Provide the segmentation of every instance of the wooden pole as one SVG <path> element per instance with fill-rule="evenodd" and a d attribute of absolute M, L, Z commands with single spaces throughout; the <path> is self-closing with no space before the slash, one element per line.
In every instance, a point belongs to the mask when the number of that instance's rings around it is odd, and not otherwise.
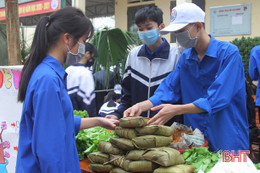
<path fill-rule="evenodd" d="M 20 65 L 21 63 L 21 54 L 20 43 L 19 24 L 18 4 L 18 0 L 5 0 L 6 21 L 6 25 L 7 41 L 8 53 L 8 57 L 9 65 Z"/>

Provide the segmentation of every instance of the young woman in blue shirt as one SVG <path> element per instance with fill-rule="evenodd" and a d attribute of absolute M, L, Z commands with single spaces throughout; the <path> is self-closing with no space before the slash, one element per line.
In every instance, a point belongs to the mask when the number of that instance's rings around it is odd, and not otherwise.
<path fill-rule="evenodd" d="M 64 172 L 68 173 L 80 172 L 80 166 L 76 148 L 75 137 L 79 130 L 99 125 L 108 128 L 114 128 L 118 121 L 99 118 L 94 118 L 82 119 L 74 116 L 72 104 L 67 91 L 66 80 L 67 74 L 62 66 L 66 61 L 66 64 L 72 64 L 78 61 L 76 58 L 79 53 L 85 53 L 84 48 L 84 42 L 92 37 L 94 30 L 91 21 L 78 9 L 71 7 L 67 7 L 61 9 L 47 17 L 43 17 L 39 22 L 36 29 L 29 57 L 25 63 L 22 72 L 19 88 L 18 100 L 23 102 L 23 108 L 20 126 L 18 151 L 16 168 L 16 172 L 22 173 L 23 172 L 29 173 L 42 172 Z"/>

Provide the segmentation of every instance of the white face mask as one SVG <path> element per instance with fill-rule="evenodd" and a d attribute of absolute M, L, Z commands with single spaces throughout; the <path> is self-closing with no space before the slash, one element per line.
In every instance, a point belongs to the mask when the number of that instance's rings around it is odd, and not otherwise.
<path fill-rule="evenodd" d="M 184 31 L 180 33 L 175 33 L 176 37 L 177 40 L 180 45 L 186 49 L 190 48 L 195 47 L 197 43 L 198 37 L 197 38 L 198 32 L 195 38 L 191 38 L 189 32 L 193 27 L 195 24 L 188 30 Z"/>
<path fill-rule="evenodd" d="M 64 63 L 64 64 L 69 65 L 73 65 L 78 63 L 82 58 L 85 53 L 85 45 L 83 43 L 79 43 L 78 41 L 78 45 L 79 44 L 77 53 L 75 53 L 71 52 L 71 51 L 68 46 L 67 44 L 67 47 L 68 51 L 66 59 Z"/>

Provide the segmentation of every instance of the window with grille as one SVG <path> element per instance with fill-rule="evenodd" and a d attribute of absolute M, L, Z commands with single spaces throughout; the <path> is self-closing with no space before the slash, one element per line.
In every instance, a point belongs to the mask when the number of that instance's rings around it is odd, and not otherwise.
<path fill-rule="evenodd" d="M 127 30 L 131 32 L 137 32 L 138 29 L 135 23 L 135 13 L 140 9 L 145 6 L 147 5 L 139 5 L 141 6 L 128 7 L 127 16 L 128 19 L 126 20 L 128 20 L 127 25 Z M 149 5 L 153 5 L 151 4 L 146 4 Z"/>

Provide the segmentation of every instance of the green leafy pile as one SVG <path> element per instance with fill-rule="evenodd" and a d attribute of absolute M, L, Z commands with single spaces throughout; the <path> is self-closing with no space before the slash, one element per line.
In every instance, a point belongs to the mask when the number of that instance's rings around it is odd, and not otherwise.
<path fill-rule="evenodd" d="M 74 110 L 74 115 L 77 116 L 82 117 L 80 118 L 85 118 L 89 117 L 88 113 L 85 109 L 84 111 L 78 110 L 80 111 Z"/>
<path fill-rule="evenodd" d="M 258 164 L 255 164 L 256 169 L 259 170 L 260 170 L 260 163 L 256 163 Z"/>
<path fill-rule="evenodd" d="M 109 141 L 111 137 L 112 138 L 116 137 L 116 134 L 115 136 L 114 131 L 109 131 L 106 129 L 99 126 L 95 126 L 97 127 L 88 128 L 90 129 L 81 130 L 76 137 L 76 146 L 78 151 L 79 159 L 79 160 L 83 160 L 85 157 L 86 156 L 93 152 L 97 152 L 98 151 L 97 147 L 100 141 Z"/>
<path fill-rule="evenodd" d="M 209 151 L 208 152 L 208 147 L 204 147 L 196 148 L 198 147 L 193 147 L 192 150 L 185 150 L 183 154 L 182 154 L 187 164 L 195 166 L 197 168 L 193 171 L 196 173 L 200 170 L 204 171 L 204 173 L 206 173 L 210 171 L 218 161 L 222 157 L 220 153 L 213 153 Z"/>

